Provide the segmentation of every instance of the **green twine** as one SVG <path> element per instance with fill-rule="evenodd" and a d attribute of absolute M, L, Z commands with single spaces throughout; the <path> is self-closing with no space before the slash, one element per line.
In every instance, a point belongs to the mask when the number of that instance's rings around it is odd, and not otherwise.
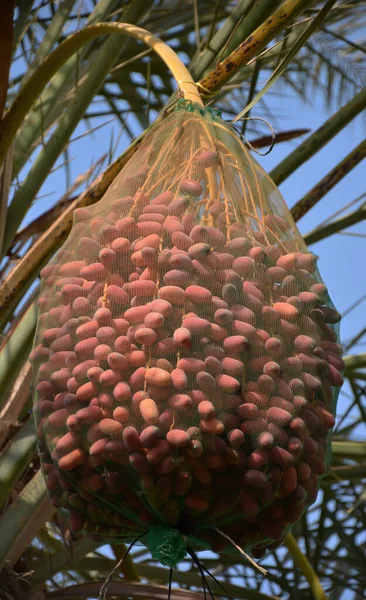
<path fill-rule="evenodd" d="M 208 107 L 203 108 L 198 104 L 189 100 L 188 100 L 182 98 L 178 100 L 178 101 L 174 109 L 176 111 L 183 109 L 189 112 L 198 112 L 202 116 L 206 116 L 204 115 L 210 114 L 213 119 L 217 118 L 221 118 L 222 114 L 220 110 L 214 108 Z"/>
<path fill-rule="evenodd" d="M 163 565 L 171 568 L 176 566 L 179 562 L 185 558 L 187 550 L 186 543 L 186 538 L 176 529 L 168 527 L 161 525 L 163 526 L 155 526 L 150 529 L 147 539 L 147 545 L 153 558 L 159 561 Z"/>

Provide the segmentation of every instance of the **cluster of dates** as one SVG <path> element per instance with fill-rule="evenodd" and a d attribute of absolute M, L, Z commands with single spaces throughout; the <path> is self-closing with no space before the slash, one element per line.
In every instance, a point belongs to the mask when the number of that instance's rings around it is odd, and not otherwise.
<path fill-rule="evenodd" d="M 48 489 L 55 505 L 68 511 L 70 529 L 105 539 L 127 539 L 161 521 L 219 550 L 227 543 L 211 527 L 216 524 L 241 547 L 250 548 L 256 557 L 280 543 L 289 527 L 298 520 L 306 506 L 315 501 L 320 480 L 327 468 L 326 455 L 330 431 L 333 426 L 333 390 L 342 385 L 343 361 L 334 326 L 340 319 L 317 272 L 315 257 L 310 253 L 290 251 L 273 236 L 289 229 L 284 218 L 271 214 L 263 215 L 261 228 L 249 232 L 224 198 L 205 198 L 199 176 L 178 180 L 174 193 L 168 189 L 155 196 L 142 192 L 113 201 L 106 216 L 96 216 L 92 208 L 77 209 L 76 224 L 66 247 L 58 253 L 56 261 L 44 268 L 38 343 L 33 352 L 37 401 L 35 407 L 42 462 Z M 215 169 L 217 154 L 203 149 L 195 159 L 195 174 Z"/>

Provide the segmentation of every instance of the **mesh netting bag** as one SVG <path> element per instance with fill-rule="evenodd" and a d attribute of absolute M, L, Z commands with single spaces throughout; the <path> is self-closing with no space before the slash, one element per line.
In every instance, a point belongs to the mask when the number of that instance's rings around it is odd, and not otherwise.
<path fill-rule="evenodd" d="M 225 536 L 257 557 L 278 546 L 305 509 L 315 501 L 321 480 L 329 467 L 331 430 L 344 366 L 338 332 L 339 316 L 319 275 L 315 256 L 309 252 L 279 191 L 218 112 L 180 100 L 175 111 L 154 126 L 98 204 L 76 210 L 71 235 L 51 263 L 43 269 L 37 333 L 32 357 L 34 372 L 34 407 L 43 472 L 53 504 L 66 516 L 71 532 L 91 536 L 97 541 L 114 543 L 132 541 L 137 535 L 164 564 L 175 565 L 185 554 L 186 548 L 237 552 Z"/>

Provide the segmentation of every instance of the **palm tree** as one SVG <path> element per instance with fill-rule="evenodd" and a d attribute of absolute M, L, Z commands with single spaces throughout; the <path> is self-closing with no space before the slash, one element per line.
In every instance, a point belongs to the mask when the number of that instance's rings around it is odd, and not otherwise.
<path fill-rule="evenodd" d="M 306 163 L 317 165 L 317 158 L 365 107 L 365 46 L 359 41 L 364 31 L 365 0 L 234 0 L 185 0 L 10 0 L 0 5 L 0 114 L 5 114 L 0 124 L 0 327 L 0 598 L 65 599 L 98 597 L 101 583 L 124 553 L 123 546 L 99 546 L 91 540 L 65 534 L 46 492 L 36 451 L 36 435 L 31 414 L 31 369 L 28 361 L 36 323 L 35 301 L 39 287 L 39 273 L 69 234 L 73 209 L 98 201 L 123 165 L 132 156 L 146 130 L 175 98 L 175 83 L 166 65 L 139 41 L 106 34 L 87 39 L 70 57 L 63 55 L 56 69 L 45 59 L 72 33 L 96 24 L 125 22 L 138 25 L 159 36 L 176 50 L 199 85 L 204 102 L 220 109 L 227 120 L 257 115 L 275 124 L 277 143 L 271 155 L 276 165 L 269 174 L 279 186 Z M 361 599 L 365 587 L 364 552 L 366 444 L 363 440 L 366 420 L 366 355 L 362 351 L 366 329 L 363 318 L 345 344 L 346 381 L 333 440 L 333 458 L 330 472 L 323 480 L 318 501 L 304 514 L 284 546 L 272 552 L 260 562 L 268 570 L 265 576 L 243 558 L 232 555 L 208 555 L 203 564 L 218 579 L 210 585 L 215 596 L 260 600 L 271 598 Z M 313 229 L 303 235 L 309 246 L 337 235 L 342 246 L 345 239 L 354 245 L 354 262 L 362 230 L 350 228 L 366 219 L 365 193 L 354 198 L 351 191 L 324 222 L 323 197 L 335 198 L 338 183 L 356 167 L 366 155 L 366 141 L 362 141 L 339 160 L 331 159 L 329 171 L 291 207 L 296 222 L 309 213 L 314 216 Z M 120 565 L 107 592 L 114 597 L 166 598 L 168 571 L 151 558 L 146 548 L 138 547 Z M 317 129 L 305 121 L 301 127 L 290 131 L 278 110 L 278 97 L 290 111 L 309 98 L 323 94 L 330 116 Z M 186 558 L 174 572 L 172 597 L 201 597 L 202 577 L 190 558 Z M 257 120 L 237 120 L 237 126 L 255 149 L 268 147 L 271 137 L 264 134 Z M 353 292 L 353 281 L 348 299 L 350 314 L 364 301 Z M 277 155 L 285 148 L 288 152 L 279 162 Z M 315 246 L 321 258 L 325 244 Z"/>

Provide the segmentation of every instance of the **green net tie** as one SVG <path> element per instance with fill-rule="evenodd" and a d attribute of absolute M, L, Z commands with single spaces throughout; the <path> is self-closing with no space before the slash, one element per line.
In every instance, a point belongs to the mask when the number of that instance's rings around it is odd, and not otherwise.
<path fill-rule="evenodd" d="M 151 529 L 148 534 L 147 545 L 153 558 L 157 560 L 166 567 L 175 567 L 180 561 L 184 559 L 187 551 L 185 537 L 177 530 L 173 528 L 162 526 L 156 526 Z"/>

